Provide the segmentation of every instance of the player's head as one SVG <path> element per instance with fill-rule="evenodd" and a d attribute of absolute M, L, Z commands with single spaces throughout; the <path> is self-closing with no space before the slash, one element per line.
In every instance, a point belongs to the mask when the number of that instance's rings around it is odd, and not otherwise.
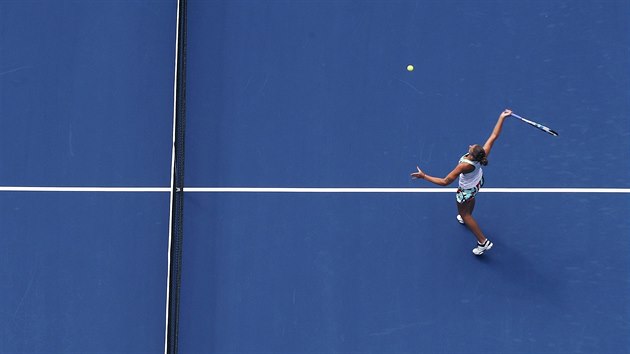
<path fill-rule="evenodd" d="M 468 150 L 469 155 L 473 158 L 474 161 L 476 161 L 480 162 L 484 166 L 488 164 L 488 161 L 486 157 L 486 153 L 483 147 L 477 144 L 474 144 L 469 146 L 469 152 Z"/>

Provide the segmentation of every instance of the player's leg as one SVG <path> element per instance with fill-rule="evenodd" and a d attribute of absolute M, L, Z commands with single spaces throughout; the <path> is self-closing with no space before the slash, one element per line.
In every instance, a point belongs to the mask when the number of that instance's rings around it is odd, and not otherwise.
<path fill-rule="evenodd" d="M 480 244 L 483 244 L 486 240 L 485 236 L 478 225 L 476 221 L 472 216 L 472 210 L 474 209 L 475 201 L 475 197 L 461 203 L 457 203 L 458 210 L 459 214 L 462 218 L 466 226 L 470 229 L 477 239 Z"/>
<path fill-rule="evenodd" d="M 475 203 L 475 199 L 474 197 L 461 203 L 457 203 L 458 211 L 462 218 L 465 224 L 471 231 L 477 239 L 478 246 L 473 250 L 474 255 L 481 255 L 486 250 L 490 249 L 493 245 L 484 235 L 476 221 L 472 216 L 472 210 L 474 210 Z"/>
<path fill-rule="evenodd" d="M 459 212 L 457 216 L 457 220 L 460 224 L 464 225 L 465 223 L 460 213 Z M 472 216 L 472 214 L 474 210 L 475 203 L 474 202 L 474 197 L 472 200 L 472 205 L 470 205 L 470 213 Z"/>

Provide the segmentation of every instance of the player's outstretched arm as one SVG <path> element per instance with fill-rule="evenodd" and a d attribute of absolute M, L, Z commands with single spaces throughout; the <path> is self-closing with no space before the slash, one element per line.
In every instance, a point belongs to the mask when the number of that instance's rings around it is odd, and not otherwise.
<path fill-rule="evenodd" d="M 443 178 L 434 177 L 428 175 L 424 172 L 417 166 L 417 172 L 412 173 L 411 176 L 414 179 L 424 179 L 435 184 L 442 186 L 447 186 L 457 179 L 457 177 L 460 175 L 458 174 L 471 172 L 473 165 L 461 163 L 456 166 L 447 176 Z"/>
<path fill-rule="evenodd" d="M 507 109 L 501 113 L 495 126 L 490 136 L 486 142 L 483 147 L 485 152 L 486 157 L 489 155 L 493 145 L 496 140 L 499 136 L 501 132 L 503 124 L 506 118 L 511 115 L 512 111 Z"/>

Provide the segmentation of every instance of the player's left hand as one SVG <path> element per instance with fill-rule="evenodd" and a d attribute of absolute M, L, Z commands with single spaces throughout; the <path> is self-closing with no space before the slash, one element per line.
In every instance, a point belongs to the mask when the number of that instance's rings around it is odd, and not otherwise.
<path fill-rule="evenodd" d="M 417 166 L 417 172 L 412 173 L 411 175 L 412 179 L 423 179 L 425 177 L 425 173 Z"/>

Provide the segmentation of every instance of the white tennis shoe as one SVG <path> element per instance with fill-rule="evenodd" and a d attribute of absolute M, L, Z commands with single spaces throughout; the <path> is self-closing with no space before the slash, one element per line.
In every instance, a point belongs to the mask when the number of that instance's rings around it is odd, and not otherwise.
<path fill-rule="evenodd" d="M 493 247 L 493 243 L 489 240 L 487 238 L 485 242 L 483 245 L 477 244 L 477 247 L 472 250 L 473 253 L 478 256 L 483 254 L 485 251 L 489 250 Z"/>
<path fill-rule="evenodd" d="M 465 223 L 461 216 L 460 215 L 456 215 L 458 216 L 456 217 L 458 222 L 463 225 L 465 224 Z"/>

